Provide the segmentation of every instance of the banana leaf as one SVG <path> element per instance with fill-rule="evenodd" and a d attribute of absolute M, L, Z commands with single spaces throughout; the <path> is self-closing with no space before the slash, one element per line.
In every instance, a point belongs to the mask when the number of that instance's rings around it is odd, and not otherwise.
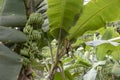
<path fill-rule="evenodd" d="M 23 33 L 17 30 L 6 27 L 4 27 L 0 26 L 0 41 L 3 42 L 17 43 L 18 42 L 25 42 L 27 39 L 26 35 Z"/>
<path fill-rule="evenodd" d="M 61 73 L 60 72 L 56 72 L 55 75 L 54 80 L 63 80 L 62 77 Z"/>
<path fill-rule="evenodd" d="M 20 56 L 13 52 L 5 46 L 4 45 L 0 43 L 0 80 L 17 80 L 17 78 L 19 75 L 20 70 L 22 66 L 21 62 L 22 63 Z"/>
<path fill-rule="evenodd" d="M 94 30 L 98 29 L 102 27 L 105 27 L 107 22 L 109 22 L 113 21 L 118 20 L 120 15 L 119 16 L 120 10 L 120 0 L 91 0 L 89 3 L 84 6 L 83 12 L 79 18 L 75 26 L 70 29 L 68 39 L 76 38 L 80 36 L 85 32 L 89 30 Z"/>
<path fill-rule="evenodd" d="M 111 55 L 114 59 L 119 60 L 120 58 L 120 52 L 119 54 L 120 50 L 120 43 L 110 41 L 106 40 L 96 40 L 94 41 L 86 42 L 86 46 L 87 45 L 91 46 L 96 47 L 96 55 L 98 60 L 104 60 L 106 56 L 107 55 Z"/>
<path fill-rule="evenodd" d="M 114 28 L 115 27 L 110 27 L 109 29 L 108 27 L 102 37 L 102 40 L 106 40 L 114 38 L 119 36 L 119 33 L 116 32 Z M 119 41 L 119 40 L 118 39 L 118 41 Z"/>
<path fill-rule="evenodd" d="M 73 80 L 73 78 L 71 74 L 68 70 L 64 70 L 65 78 L 65 79 L 62 78 L 62 73 L 60 72 L 56 72 L 55 75 L 54 80 L 69 80 Z"/>
<path fill-rule="evenodd" d="M 113 56 L 113 57 L 115 60 L 119 60 L 120 58 L 120 52 L 119 54 L 120 50 L 119 51 L 120 47 L 118 44 L 118 46 L 114 46 L 110 44 L 104 43 L 106 44 L 102 44 L 98 46 L 97 45 L 96 51 L 97 59 L 100 60 L 105 60 L 106 55 L 110 55 Z"/>
<path fill-rule="evenodd" d="M 24 2 L 23 0 L 4 0 L 4 4 L 2 8 L 2 12 L 0 18 L 0 24 L 1 26 L 16 27 L 24 27 L 26 22 L 26 12 Z"/>
<path fill-rule="evenodd" d="M 68 33 L 68 31 L 70 28 L 71 27 L 75 24 L 76 20 L 76 17 L 78 17 L 81 10 L 83 6 L 83 1 L 85 0 L 48 0 L 48 7 L 47 14 L 49 21 L 50 31 L 52 35 L 56 38 L 58 38 L 60 32 L 61 32 L 61 36 L 62 38 L 66 37 L 66 36 Z"/>

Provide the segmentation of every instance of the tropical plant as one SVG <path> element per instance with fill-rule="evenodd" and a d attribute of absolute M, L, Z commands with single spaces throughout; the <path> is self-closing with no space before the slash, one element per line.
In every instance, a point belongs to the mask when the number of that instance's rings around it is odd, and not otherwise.
<path fill-rule="evenodd" d="M 92 0 L 85 5 L 84 4 L 84 0 L 26 0 L 4 0 L 0 2 L 3 5 L 0 20 L 0 65 L 1 63 L 0 70 L 4 73 L 0 73 L 0 79 L 3 80 L 34 80 L 32 79 L 39 80 L 78 80 L 106 80 L 113 79 L 111 80 L 119 79 L 120 75 L 119 70 L 120 72 L 119 55 L 119 21 L 117 22 L 115 21 L 119 20 L 119 13 L 120 11 L 119 6 L 120 0 Z M 37 75 L 41 76 L 37 79 Z"/>
<path fill-rule="evenodd" d="M 65 0 L 58 1 L 52 0 L 48 0 L 48 8 L 47 12 L 48 18 L 50 22 L 50 32 L 53 36 L 55 38 L 58 40 L 58 50 L 56 54 L 55 61 L 53 65 L 53 66 L 57 66 L 58 63 L 59 65 L 58 61 L 61 61 L 61 56 L 64 56 L 66 54 L 70 54 L 67 52 L 71 52 L 71 42 L 74 38 L 78 38 L 78 37 L 83 35 L 86 31 L 100 29 L 98 28 L 105 27 L 107 23 L 112 21 L 120 19 L 119 18 L 119 14 L 113 10 L 118 9 L 118 13 L 119 11 L 119 3 L 118 5 L 116 4 L 120 1 L 118 0 L 113 1 L 111 0 L 100 0 L 94 1 L 96 0 L 91 0 L 88 4 L 84 5 L 83 4 L 84 1 L 82 0 L 78 0 L 72 1 L 74 0 L 69 1 Z M 54 70 L 55 67 L 52 67 L 50 76 L 50 80 L 53 80 Z M 108 13 L 112 11 L 114 13 L 110 14 Z M 80 18 L 78 20 L 76 17 L 76 16 Z M 66 78 L 64 76 L 64 78 L 63 80 Z M 62 53 L 61 51 L 62 49 Z M 60 55 L 60 59 L 59 57 Z M 59 4 L 61 5 L 58 5 Z M 61 45 L 62 44 L 64 45 Z"/>

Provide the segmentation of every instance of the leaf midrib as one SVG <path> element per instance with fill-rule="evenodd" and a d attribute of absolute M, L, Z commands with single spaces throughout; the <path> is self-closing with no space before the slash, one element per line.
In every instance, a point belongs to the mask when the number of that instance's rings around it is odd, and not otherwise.
<path fill-rule="evenodd" d="M 64 0 L 64 2 L 62 6 L 63 6 L 62 9 L 63 7 L 61 15 L 60 28 L 63 27 L 63 22 L 65 9 L 66 4 L 66 0 Z"/>

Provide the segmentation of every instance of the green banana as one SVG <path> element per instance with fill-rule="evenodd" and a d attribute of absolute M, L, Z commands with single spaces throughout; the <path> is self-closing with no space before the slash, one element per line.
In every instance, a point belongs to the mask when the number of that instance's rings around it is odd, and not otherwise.
<path fill-rule="evenodd" d="M 36 12 L 37 13 L 32 13 L 29 18 L 27 23 L 28 25 L 32 25 L 36 26 L 37 25 L 41 26 L 43 23 L 43 19 L 41 14 Z"/>
<path fill-rule="evenodd" d="M 29 55 L 28 51 L 29 53 L 28 49 L 22 49 L 20 52 L 21 55 L 24 56 L 29 57 Z"/>
<path fill-rule="evenodd" d="M 36 40 L 41 39 L 41 36 L 39 31 L 35 30 L 33 30 L 32 33 L 32 39 L 36 39 L 34 40 L 38 39 Z"/>
<path fill-rule="evenodd" d="M 34 28 L 29 25 L 26 25 L 24 29 L 23 28 L 23 32 L 28 34 L 28 33 L 32 32 L 33 29 Z"/>

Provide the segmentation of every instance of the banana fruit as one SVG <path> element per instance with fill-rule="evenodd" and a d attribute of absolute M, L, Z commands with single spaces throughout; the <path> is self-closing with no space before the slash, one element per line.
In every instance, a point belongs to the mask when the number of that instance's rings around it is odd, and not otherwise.
<path fill-rule="evenodd" d="M 35 25 L 33 26 L 37 25 L 40 25 L 40 27 L 43 23 L 43 19 L 41 14 L 36 12 L 37 13 L 32 13 L 29 18 L 27 24 L 30 25 Z"/>

